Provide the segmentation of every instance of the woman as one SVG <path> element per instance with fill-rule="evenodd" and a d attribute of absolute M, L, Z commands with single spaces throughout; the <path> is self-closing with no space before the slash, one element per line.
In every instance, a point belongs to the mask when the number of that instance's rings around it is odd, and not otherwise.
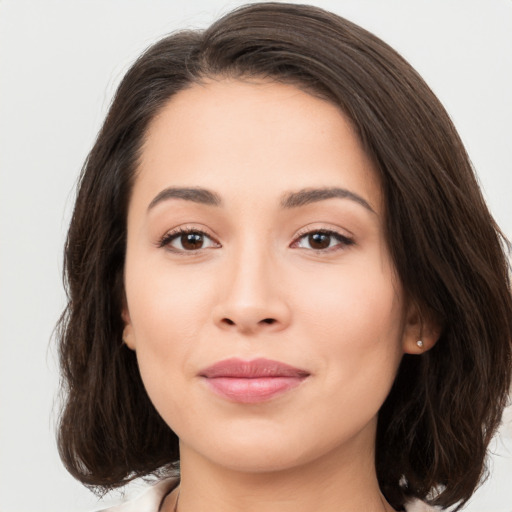
<path fill-rule="evenodd" d="M 122 81 L 104 125 L 84 167 L 65 251 L 69 303 L 60 325 L 61 361 L 69 398 L 61 418 L 59 447 L 68 470 L 86 485 L 106 491 L 141 476 L 156 474 L 163 479 L 137 510 L 194 512 L 202 510 L 329 511 L 377 511 L 412 510 L 422 502 L 443 507 L 465 504 L 483 476 L 486 448 L 500 421 L 511 379 L 512 307 L 504 240 L 485 205 L 463 146 L 444 109 L 414 70 L 384 42 L 344 19 L 313 7 L 273 3 L 251 5 L 235 10 L 203 32 L 180 32 L 160 41 L 139 58 Z"/>

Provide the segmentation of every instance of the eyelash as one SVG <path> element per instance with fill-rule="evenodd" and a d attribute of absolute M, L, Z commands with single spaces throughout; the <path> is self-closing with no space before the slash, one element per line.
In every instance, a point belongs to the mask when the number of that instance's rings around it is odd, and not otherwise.
<path fill-rule="evenodd" d="M 308 249 L 320 254 L 336 251 L 355 244 L 353 239 L 336 231 L 327 229 L 309 229 L 298 233 L 297 237 L 291 244 L 292 247 L 305 238 L 312 235 L 319 234 L 325 235 L 333 238 L 339 242 L 333 247 L 329 247 L 322 249 Z M 209 234 L 202 230 L 197 228 L 185 228 L 181 227 L 165 234 L 158 243 L 159 248 L 167 247 L 172 252 L 179 254 L 195 254 L 208 248 L 202 248 L 190 250 L 171 248 L 170 243 L 184 235 L 193 234 L 200 235 L 209 239 L 220 248 L 220 244 L 213 239 Z"/>
<path fill-rule="evenodd" d="M 319 228 L 321 229 L 306 229 L 298 233 L 297 237 L 293 243 L 292 241 L 292 246 L 296 245 L 300 241 L 305 238 L 312 235 L 319 234 L 325 235 L 333 238 L 339 242 L 339 244 L 337 244 L 333 247 L 328 247 L 324 249 L 316 249 L 312 248 L 309 250 L 313 250 L 316 253 L 322 254 L 335 251 L 342 250 L 342 249 L 355 244 L 354 239 L 338 232 L 333 230 L 325 229 Z"/>
<path fill-rule="evenodd" d="M 201 229 L 195 228 L 180 227 L 165 234 L 160 240 L 158 244 L 160 248 L 166 247 L 172 252 L 179 254 L 195 254 L 202 250 L 206 248 L 202 248 L 194 250 L 188 250 L 172 248 L 170 245 L 173 241 L 179 238 L 184 235 L 193 234 L 197 234 L 208 238 L 213 241 L 220 246 L 210 235 Z"/>

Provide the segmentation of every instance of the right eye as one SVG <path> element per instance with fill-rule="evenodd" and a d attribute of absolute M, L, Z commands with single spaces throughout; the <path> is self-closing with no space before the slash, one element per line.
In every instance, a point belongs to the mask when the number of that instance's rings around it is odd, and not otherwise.
<path fill-rule="evenodd" d="M 183 253 L 188 252 L 196 252 L 205 249 L 215 247 L 220 247 L 220 245 L 204 232 L 196 229 L 189 229 L 179 228 L 166 234 L 161 240 L 159 244 L 160 247 L 165 247 L 174 252 L 179 252 Z"/>

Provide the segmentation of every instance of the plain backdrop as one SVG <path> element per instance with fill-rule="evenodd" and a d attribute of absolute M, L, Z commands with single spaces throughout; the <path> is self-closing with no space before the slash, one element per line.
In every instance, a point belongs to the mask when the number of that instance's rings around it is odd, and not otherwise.
<path fill-rule="evenodd" d="M 65 302 L 61 279 L 63 244 L 74 196 L 74 187 L 80 168 L 93 142 L 120 78 L 139 53 L 158 38 L 176 29 L 204 27 L 221 14 L 243 2 L 219 0 L 0 0 L 0 419 L 0 512 L 82 512 L 96 510 L 122 499 L 117 493 L 106 497 L 102 502 L 70 477 L 63 468 L 56 452 L 54 428 L 57 406 L 58 375 L 52 331 Z M 376 33 L 406 57 L 424 77 L 449 111 L 468 149 L 493 214 L 510 239 L 512 232 L 512 0 L 311 0 L 313 4 L 330 9 Z M 492 479 L 475 495 L 468 512 L 511 512 L 512 508 L 512 428 L 505 426 L 493 446 Z"/>

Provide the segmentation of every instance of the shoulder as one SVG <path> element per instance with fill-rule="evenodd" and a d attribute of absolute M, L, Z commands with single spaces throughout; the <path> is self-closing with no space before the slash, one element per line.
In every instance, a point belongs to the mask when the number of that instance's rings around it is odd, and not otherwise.
<path fill-rule="evenodd" d="M 139 496 L 133 500 L 105 509 L 100 510 L 97 512 L 158 512 L 163 498 L 173 489 L 177 486 L 179 482 L 178 478 L 168 478 L 158 482 L 147 489 Z"/>

